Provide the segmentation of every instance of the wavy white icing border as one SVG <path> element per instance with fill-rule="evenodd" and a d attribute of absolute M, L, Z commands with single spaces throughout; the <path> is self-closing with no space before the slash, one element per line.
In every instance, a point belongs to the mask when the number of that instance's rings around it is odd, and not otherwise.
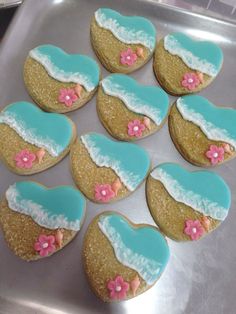
<path fill-rule="evenodd" d="M 69 83 L 74 82 L 72 83 L 77 83 L 85 87 L 85 89 L 89 92 L 91 92 L 96 87 L 91 81 L 88 76 L 82 74 L 78 72 L 74 73 L 70 72 L 66 72 L 54 65 L 50 58 L 46 55 L 42 53 L 36 48 L 34 48 L 29 52 L 29 56 L 40 63 L 43 66 L 50 76 L 59 81 Z"/>
<path fill-rule="evenodd" d="M 34 129 L 28 129 L 24 122 L 24 121 L 18 119 L 17 115 L 5 111 L 4 113 L 4 111 L 0 113 L 0 123 L 4 123 L 8 125 L 10 127 L 15 130 L 18 135 L 23 138 L 23 140 L 40 148 L 42 148 L 46 149 L 51 156 L 56 157 L 64 150 L 64 148 L 48 137 L 44 138 L 35 134 Z"/>
<path fill-rule="evenodd" d="M 173 55 L 176 55 L 180 57 L 186 65 L 192 69 L 197 70 L 210 76 L 215 77 L 218 73 L 219 72 L 217 68 L 211 63 L 194 55 L 183 47 L 181 45 L 172 35 L 168 35 L 164 37 L 164 47 L 167 51 Z"/>
<path fill-rule="evenodd" d="M 158 167 L 151 172 L 151 176 L 162 183 L 168 192 L 177 202 L 181 202 L 191 207 L 195 210 L 205 215 L 214 218 L 212 219 L 223 220 L 227 217 L 228 213 L 228 209 L 221 206 L 217 203 L 210 200 L 206 198 L 204 198 L 200 195 L 191 191 L 187 190 L 181 186 L 179 182 L 172 177 L 172 176 L 162 169 Z"/>
<path fill-rule="evenodd" d="M 157 279 L 160 271 L 161 264 L 153 260 L 149 259 L 144 256 L 134 252 L 123 243 L 120 235 L 109 223 L 109 216 L 102 216 L 99 221 L 98 225 L 100 229 L 110 242 L 115 252 L 116 257 L 120 263 L 137 271 L 141 277 L 145 280 L 148 285 L 152 285 Z"/>
<path fill-rule="evenodd" d="M 49 216 L 45 209 L 39 204 L 35 203 L 32 201 L 23 199 L 19 201 L 18 196 L 19 198 L 19 192 L 16 187 L 16 184 L 10 186 L 6 192 L 6 198 L 10 209 L 19 213 L 27 215 L 31 217 L 38 225 L 51 229 L 64 228 L 70 230 L 79 231 L 81 223 L 79 219 L 69 223 L 68 218 L 63 215 L 57 215 Z"/>
<path fill-rule="evenodd" d="M 106 94 L 116 97 L 123 101 L 127 108 L 137 113 L 142 114 L 150 118 L 158 125 L 160 125 L 163 121 L 160 116 L 161 112 L 158 108 L 152 108 L 147 104 L 144 103 L 142 99 L 138 98 L 134 93 L 130 93 L 125 90 L 117 83 L 113 83 L 111 78 L 111 80 L 107 77 L 101 81 L 101 84 Z"/>
<path fill-rule="evenodd" d="M 189 108 L 187 104 L 185 103 L 183 98 L 179 98 L 176 103 L 178 109 L 184 119 L 189 121 L 192 122 L 198 126 L 199 126 L 202 131 L 207 137 L 208 139 L 217 141 L 221 141 L 226 142 L 230 144 L 236 149 L 236 139 L 232 138 L 226 129 L 223 129 L 219 128 L 212 123 L 208 121 L 204 118 L 204 116 L 190 108 Z"/>
<path fill-rule="evenodd" d="M 125 43 L 132 44 L 142 44 L 146 47 L 151 51 L 154 49 L 156 41 L 155 37 L 148 35 L 146 32 L 142 31 L 136 31 L 136 32 L 132 29 L 129 30 L 123 26 L 121 26 L 117 20 L 111 18 L 107 18 L 105 14 L 104 14 L 100 9 L 95 12 L 95 17 L 96 21 L 100 27 L 104 28 L 111 31 L 114 35 L 116 37 L 121 41 Z"/>
<path fill-rule="evenodd" d="M 108 156 L 102 153 L 101 152 L 92 139 L 91 139 L 89 134 L 85 135 L 82 135 L 81 138 L 82 143 L 84 144 L 91 158 L 97 166 L 103 167 L 112 168 L 119 177 L 122 182 L 130 191 L 134 191 L 136 189 L 139 184 L 141 180 L 139 175 L 136 175 L 131 172 L 126 172 L 121 169 L 119 160 L 113 160 Z"/>

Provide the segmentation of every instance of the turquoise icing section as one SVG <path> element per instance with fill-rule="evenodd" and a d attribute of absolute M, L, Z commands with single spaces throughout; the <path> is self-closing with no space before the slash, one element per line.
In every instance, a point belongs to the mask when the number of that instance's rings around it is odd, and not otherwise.
<path fill-rule="evenodd" d="M 155 179 L 161 181 L 169 193 L 174 199 L 187 205 L 207 216 L 210 216 L 215 219 L 224 220 L 228 213 L 231 203 L 231 193 L 229 187 L 221 177 L 214 172 L 206 171 L 200 171 L 190 172 L 181 167 L 181 166 L 174 163 L 163 163 L 157 167 L 151 172 L 151 176 Z"/>
<path fill-rule="evenodd" d="M 95 13 L 95 17 L 98 24 L 102 27 L 111 31 L 115 37 L 117 37 L 121 41 L 127 43 L 138 43 L 142 44 L 152 51 L 154 50 L 156 42 L 156 30 L 153 24 L 147 19 L 143 17 L 137 16 L 126 16 L 122 15 L 116 11 L 108 8 L 99 8 Z"/>
<path fill-rule="evenodd" d="M 81 228 L 81 223 L 84 217 L 85 211 L 85 199 L 79 191 L 69 186 L 59 186 L 52 189 L 48 189 L 37 183 L 29 181 L 22 181 L 14 184 L 15 185 L 10 186 L 6 193 L 6 197 L 8 202 L 9 208 L 20 213 L 28 215 L 38 224 L 50 229 L 63 228 L 77 231 Z"/>
<path fill-rule="evenodd" d="M 222 51 L 219 46 L 211 42 L 207 41 L 197 41 L 192 39 L 188 36 L 182 33 L 177 32 L 167 35 L 164 39 L 164 46 L 170 53 L 178 55 L 189 67 L 207 74 L 211 76 L 216 76 L 220 69 L 222 65 L 223 61 L 223 55 Z"/>
<path fill-rule="evenodd" d="M 62 115 L 54 113 L 48 113 L 44 112 L 30 102 L 19 102 L 13 103 L 4 108 L 0 114 L 0 123 L 4 123 L 9 125 L 12 128 L 26 141 L 39 147 L 45 148 L 52 156 L 57 156 L 61 153 L 67 148 L 71 141 L 73 134 L 73 128 L 72 124 L 68 118 Z"/>
<path fill-rule="evenodd" d="M 115 252 L 117 259 L 123 264 L 137 271 L 146 282 L 151 285 L 157 280 L 167 265 L 170 255 L 168 245 L 164 237 L 155 228 L 146 226 L 138 228 L 132 227 L 125 218 L 118 214 L 114 213 L 110 213 L 107 215 L 102 215 L 99 220 L 99 227 L 109 240 Z"/>
<path fill-rule="evenodd" d="M 91 91 L 96 88 L 99 82 L 100 71 L 97 63 L 91 58 L 87 56 L 78 54 L 68 54 L 60 48 L 53 45 L 42 45 L 35 48 L 30 51 L 30 56 L 42 64 L 50 75 L 56 79 L 63 82 L 71 82 L 78 83 L 84 86 L 87 91 Z"/>
<path fill-rule="evenodd" d="M 160 125 L 166 117 L 168 113 L 169 107 L 169 99 L 167 94 L 160 88 L 153 86 L 145 86 L 138 84 L 135 80 L 128 76 L 123 74 L 112 74 L 101 81 L 104 92 L 109 95 L 116 97 L 123 101 L 127 108 L 134 112 L 139 113 L 145 115 L 150 118 L 158 125 Z"/>
<path fill-rule="evenodd" d="M 232 108 L 220 108 L 216 106 L 209 101 L 205 98 L 201 96 L 195 95 L 190 95 L 182 97 L 177 100 L 177 107 L 184 119 L 186 119 L 198 125 L 201 129 L 206 135 L 209 139 L 216 140 L 224 141 L 230 143 L 236 150 L 236 110 Z"/>
<path fill-rule="evenodd" d="M 113 169 L 120 178 L 120 179 L 127 188 L 132 191 L 136 189 L 141 183 L 147 175 L 150 167 L 150 159 L 148 153 L 144 149 L 139 146 L 135 144 L 114 141 L 101 134 L 95 133 L 89 133 L 81 136 L 82 141 L 89 153 L 92 159 L 98 166 L 103 167 L 109 167 Z"/>

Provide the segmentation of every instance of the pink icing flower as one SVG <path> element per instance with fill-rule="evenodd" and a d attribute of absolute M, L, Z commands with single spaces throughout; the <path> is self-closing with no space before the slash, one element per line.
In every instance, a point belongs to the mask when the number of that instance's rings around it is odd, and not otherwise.
<path fill-rule="evenodd" d="M 131 66 L 134 64 L 137 59 L 137 54 L 134 52 L 133 52 L 131 48 L 129 48 L 126 50 L 121 52 L 120 55 L 120 60 L 121 64 Z"/>
<path fill-rule="evenodd" d="M 199 220 L 190 220 L 190 219 L 185 221 L 185 227 L 184 232 L 185 234 L 190 236 L 192 240 L 197 240 L 203 235 L 204 231 L 204 229 L 201 224 Z"/>
<path fill-rule="evenodd" d="M 58 98 L 59 102 L 64 103 L 66 107 L 71 107 L 74 102 L 78 99 L 78 97 L 74 89 L 61 88 L 59 92 L 59 96 Z"/>
<path fill-rule="evenodd" d="M 198 76 L 195 73 L 191 72 L 189 73 L 185 73 L 181 82 L 181 84 L 182 86 L 187 88 L 189 90 L 193 90 L 200 84 L 200 80 Z"/>
<path fill-rule="evenodd" d="M 38 252 L 40 256 L 44 257 L 51 253 L 53 253 L 55 250 L 55 244 L 54 246 L 55 241 L 55 237 L 52 235 L 46 236 L 48 235 L 40 235 L 38 239 L 37 240 L 34 245 L 34 249 Z"/>
<path fill-rule="evenodd" d="M 211 160 L 210 161 L 212 165 L 215 165 L 220 162 L 224 160 L 224 154 L 225 152 L 223 147 L 219 147 L 215 145 L 210 145 L 210 147 L 208 151 L 206 153 L 206 157 Z"/>
<path fill-rule="evenodd" d="M 18 168 L 28 168 L 26 169 L 32 168 L 32 166 L 33 162 L 36 158 L 35 154 L 30 152 L 29 150 L 25 149 L 16 154 L 14 159 Z"/>
<path fill-rule="evenodd" d="M 128 123 L 128 135 L 137 137 L 141 137 L 142 135 L 142 133 L 145 129 L 146 128 L 145 125 L 138 120 L 133 120 Z"/>
<path fill-rule="evenodd" d="M 123 276 L 115 276 L 117 277 L 113 280 L 111 280 L 107 283 L 107 287 L 110 292 L 110 297 L 113 301 L 115 299 L 120 300 L 124 299 L 126 296 L 126 294 L 129 289 L 129 283 L 124 281 L 125 280 L 121 277 Z"/>
<path fill-rule="evenodd" d="M 110 184 L 97 184 L 95 187 L 95 199 L 102 202 L 107 202 L 115 196 L 115 192 L 112 189 Z"/>

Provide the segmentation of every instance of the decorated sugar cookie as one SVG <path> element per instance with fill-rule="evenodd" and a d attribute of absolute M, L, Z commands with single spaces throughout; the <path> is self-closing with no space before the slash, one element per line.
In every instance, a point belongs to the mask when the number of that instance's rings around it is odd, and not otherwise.
<path fill-rule="evenodd" d="M 151 165 L 149 155 L 143 148 L 135 144 L 114 141 L 101 134 L 95 133 L 88 133 L 83 135 L 77 140 L 73 146 L 70 154 L 72 175 L 76 184 L 86 197 L 90 199 L 91 201 L 99 203 L 109 203 L 128 196 L 131 192 L 135 191 L 144 180 L 148 174 Z"/>
<path fill-rule="evenodd" d="M 121 140 L 132 141 L 145 137 L 155 132 L 161 128 L 167 118 L 169 107 L 169 100 L 167 94 L 160 88 L 153 86 L 146 86 L 138 84 L 135 80 L 128 76 L 123 74 L 112 74 L 101 81 L 97 98 L 97 109 L 100 119 L 104 126 L 111 135 Z"/>
<path fill-rule="evenodd" d="M 83 250 L 83 261 L 88 280 L 93 290 L 97 296 L 106 302 L 120 301 L 130 299 L 144 292 L 154 285 L 163 272 L 168 262 L 170 254 L 167 242 L 163 235 L 155 227 L 145 224 L 134 224 L 122 215 L 114 212 L 105 212 L 96 216 L 89 226 L 84 239 Z"/>
<path fill-rule="evenodd" d="M 99 82 L 100 70 L 98 64 L 91 58 L 87 56 L 78 54 L 68 54 L 60 48 L 53 45 L 41 45 L 31 50 L 25 62 L 24 69 L 24 79 L 27 90 L 34 101 L 43 109 L 47 111 L 63 113 L 72 111 L 79 108 L 88 102 L 92 97 L 96 91 Z"/>
<path fill-rule="evenodd" d="M 185 34 L 176 32 L 178 33 L 171 33 L 160 40 L 156 47 L 153 66 L 154 66 L 154 71 L 158 81 L 167 92 L 174 95 L 181 95 L 199 92 L 211 83 L 215 78 L 221 69 L 223 62 L 223 54 L 221 48 L 212 42 L 206 41 L 198 41 L 191 38 Z"/>
<path fill-rule="evenodd" d="M 169 120 L 169 128 L 171 137 L 176 147 L 185 159 L 194 164 L 199 166 L 208 167 L 219 165 L 235 157 L 236 155 L 236 110 L 232 108 L 221 108 L 216 106 L 202 96 L 194 95 L 190 95 L 179 98 L 173 105 L 170 111 Z"/>
<path fill-rule="evenodd" d="M 146 192 L 148 205 L 153 218 L 162 231 L 169 237 L 178 241 L 194 241 L 200 239 L 218 227 L 227 217 L 231 202 L 231 193 L 229 187 L 221 177 L 215 173 L 206 170 L 190 172 L 178 165 L 173 163 L 163 163 L 152 170 L 147 180 L 146 187 Z"/>
<path fill-rule="evenodd" d="M 73 239 L 82 226 L 85 214 L 85 208 L 86 204 L 85 199 L 81 193 L 76 189 L 69 186 L 60 186 L 50 189 L 38 183 L 30 181 L 20 181 L 10 186 L 7 190 L 0 204 L 0 222 L 4 235 L 6 241 L 9 247 L 16 255 L 25 260 L 30 261 L 37 260 L 44 257 L 50 256 L 61 249 Z"/>
<path fill-rule="evenodd" d="M 10 170 L 21 175 L 33 174 L 44 170 L 54 165 L 64 158 L 69 151 L 71 146 L 75 139 L 76 133 L 76 129 L 72 120 L 62 115 L 54 113 L 46 113 L 31 103 L 22 101 L 10 104 L 0 112 L 0 157 Z"/>
<path fill-rule="evenodd" d="M 90 33 L 91 35 L 91 42 L 95 52 L 101 62 L 107 70 L 111 72 L 128 73 L 132 72 L 143 66 L 152 56 L 156 42 L 156 31 L 154 26 L 148 19 L 138 16 L 125 16 L 111 9 L 105 8 L 100 8 L 95 13 L 91 23 Z"/>

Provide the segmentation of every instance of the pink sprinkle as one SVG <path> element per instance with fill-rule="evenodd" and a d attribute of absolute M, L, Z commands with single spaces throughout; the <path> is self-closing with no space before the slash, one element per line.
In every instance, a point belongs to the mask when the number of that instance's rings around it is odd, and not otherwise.
<path fill-rule="evenodd" d="M 27 169 L 32 168 L 33 162 L 36 158 L 36 156 L 35 154 L 30 152 L 29 150 L 25 149 L 15 155 L 14 159 L 18 168 L 25 168 Z"/>
<path fill-rule="evenodd" d="M 185 73 L 181 82 L 181 85 L 189 90 L 194 90 L 200 83 L 199 77 L 194 73 L 192 72 L 188 73 Z"/>
<path fill-rule="evenodd" d="M 212 165 L 216 165 L 218 163 L 223 161 L 224 159 L 224 154 L 225 152 L 223 147 L 219 147 L 215 145 L 210 145 L 210 147 L 208 151 L 206 152 L 206 156 L 210 161 Z"/>
<path fill-rule="evenodd" d="M 74 89 L 61 88 L 59 92 L 59 96 L 58 98 L 59 102 L 64 103 L 66 107 L 71 107 L 74 102 L 78 99 L 78 96 L 76 94 Z"/>
<path fill-rule="evenodd" d="M 95 187 L 95 199 L 102 202 L 107 202 L 111 200 L 111 199 L 115 197 L 115 193 L 112 189 L 110 184 L 97 184 Z"/>
<path fill-rule="evenodd" d="M 54 252 L 55 250 L 55 244 L 54 246 L 55 241 L 55 237 L 52 235 L 47 236 L 47 235 L 42 234 L 42 236 L 41 234 L 36 242 L 35 241 L 34 247 L 35 251 L 39 252 L 39 255 L 42 257 L 48 256 L 49 254 Z"/>
<path fill-rule="evenodd" d="M 184 232 L 185 234 L 190 236 L 191 240 L 197 240 L 203 235 L 204 231 L 204 229 L 201 224 L 199 220 L 190 220 L 190 219 L 185 221 L 185 225 Z"/>
<path fill-rule="evenodd" d="M 140 122 L 140 120 L 136 120 L 138 119 L 131 121 L 128 123 L 128 135 L 130 136 L 141 137 L 143 132 L 145 129 L 146 128 L 145 125 Z"/>
<path fill-rule="evenodd" d="M 123 277 L 121 276 L 116 276 L 114 280 L 110 280 L 107 284 L 107 287 L 110 292 L 110 298 L 113 300 L 122 300 L 125 298 L 126 298 L 127 291 L 129 290 L 129 283 L 124 281 Z"/>
<path fill-rule="evenodd" d="M 131 48 L 129 48 L 125 51 L 122 51 L 120 54 L 120 60 L 121 64 L 131 66 L 134 64 L 137 59 L 137 56 L 135 52 L 133 52 Z"/>

